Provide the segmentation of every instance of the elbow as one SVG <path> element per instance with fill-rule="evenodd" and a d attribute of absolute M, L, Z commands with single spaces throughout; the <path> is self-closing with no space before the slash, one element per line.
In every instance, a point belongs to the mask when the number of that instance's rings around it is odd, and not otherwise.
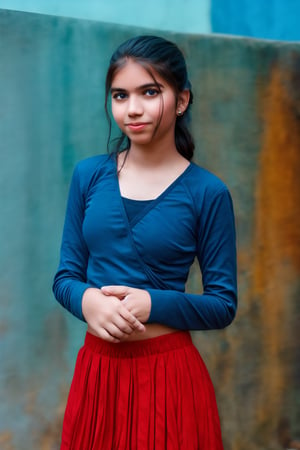
<path fill-rule="evenodd" d="M 223 329 L 227 327 L 232 323 L 235 318 L 236 314 L 236 309 L 230 309 L 232 310 L 228 310 L 225 318 L 224 319 L 223 326 L 219 328 L 223 328 Z"/>
<path fill-rule="evenodd" d="M 58 299 L 58 289 L 59 291 L 58 283 L 57 274 L 54 278 L 52 285 L 52 293 L 53 293 L 56 300 Z"/>
<path fill-rule="evenodd" d="M 54 295 L 55 297 L 56 295 L 56 278 L 54 278 L 52 285 L 52 292 Z"/>
<path fill-rule="evenodd" d="M 57 290 L 57 286 L 56 279 L 54 279 L 52 285 L 52 292 L 54 296 L 55 300 L 56 298 Z"/>
<path fill-rule="evenodd" d="M 54 301 L 59 303 L 60 305 L 64 306 L 62 298 L 60 294 L 60 288 L 57 282 L 55 280 L 52 285 L 52 289 L 53 297 Z"/>
<path fill-rule="evenodd" d="M 52 286 L 52 291 L 55 300 L 62 304 L 63 302 L 63 293 L 62 295 L 63 288 L 62 283 L 60 277 L 56 274 L 53 281 Z"/>
<path fill-rule="evenodd" d="M 237 311 L 237 297 L 236 293 L 233 293 L 226 301 L 224 305 L 224 314 L 222 323 L 220 327 L 221 329 L 225 328 L 231 324 L 235 318 Z"/>

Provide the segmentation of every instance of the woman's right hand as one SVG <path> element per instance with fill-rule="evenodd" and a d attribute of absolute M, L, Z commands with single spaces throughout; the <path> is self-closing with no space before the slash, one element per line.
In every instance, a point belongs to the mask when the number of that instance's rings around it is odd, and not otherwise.
<path fill-rule="evenodd" d="M 145 331 L 145 326 L 131 313 L 128 310 L 117 297 L 105 295 L 98 288 L 88 288 L 84 293 L 82 300 L 82 309 L 83 315 L 91 331 L 96 335 L 109 342 L 116 343 L 125 340 L 133 331 L 137 331 L 141 332 Z"/>

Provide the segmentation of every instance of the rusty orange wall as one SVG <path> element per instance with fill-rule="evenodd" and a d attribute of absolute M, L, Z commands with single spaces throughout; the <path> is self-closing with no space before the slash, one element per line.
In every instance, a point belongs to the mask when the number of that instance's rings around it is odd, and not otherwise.
<path fill-rule="evenodd" d="M 278 450 L 289 444 L 288 439 L 300 436 L 300 352 L 299 348 L 300 242 L 300 45 L 220 36 L 205 36 L 155 32 L 176 41 L 186 54 L 195 96 L 192 126 L 197 146 L 195 161 L 219 175 L 228 185 L 232 193 L 236 212 L 239 273 L 239 309 L 235 322 L 225 331 L 195 332 L 193 337 L 208 366 L 216 389 L 226 450 Z M 103 83 L 109 56 L 119 42 L 144 30 L 115 26 L 93 22 L 0 10 L 0 156 L 1 217 L 0 221 L 1 279 L 0 334 L 1 338 L 0 417 L 0 448 L 4 450 L 56 450 L 58 446 L 62 415 L 77 350 L 84 335 L 84 326 L 61 309 L 52 296 L 51 283 L 57 264 L 67 190 L 73 166 L 79 159 L 98 152 L 105 152 L 106 126 L 103 108 Z M 189 279 L 189 290 L 202 290 L 196 264 Z"/>

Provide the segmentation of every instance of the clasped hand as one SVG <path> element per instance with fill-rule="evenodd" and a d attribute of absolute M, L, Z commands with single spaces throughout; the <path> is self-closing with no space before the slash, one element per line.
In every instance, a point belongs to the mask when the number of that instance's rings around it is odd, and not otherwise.
<path fill-rule="evenodd" d="M 116 343 L 125 340 L 134 331 L 142 332 L 146 330 L 144 324 L 149 318 L 151 306 L 151 300 L 150 295 L 147 291 L 126 286 L 104 286 L 100 289 L 90 288 L 85 291 L 82 302 L 82 310 L 84 317 L 93 333 L 107 341 Z"/>

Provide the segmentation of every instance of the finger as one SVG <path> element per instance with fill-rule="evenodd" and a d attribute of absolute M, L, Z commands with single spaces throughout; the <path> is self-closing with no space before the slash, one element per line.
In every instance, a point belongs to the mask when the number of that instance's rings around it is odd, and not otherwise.
<path fill-rule="evenodd" d="M 132 333 L 135 328 L 128 323 L 124 318 L 120 316 L 120 317 L 115 319 L 114 323 L 124 334 L 129 335 Z"/>
<path fill-rule="evenodd" d="M 113 336 L 106 330 L 102 328 L 101 329 L 97 334 L 100 338 L 108 342 L 115 343 L 119 343 L 120 341 L 121 340 Z"/>
<path fill-rule="evenodd" d="M 128 289 L 130 289 L 126 286 L 111 285 L 109 286 L 102 286 L 101 289 L 102 292 L 107 295 L 113 295 L 122 298 L 128 294 Z"/>
<path fill-rule="evenodd" d="M 143 332 L 146 330 L 145 326 L 137 319 L 135 317 L 135 322 L 133 324 L 134 328 L 138 331 Z"/>
<path fill-rule="evenodd" d="M 137 317 L 136 310 L 135 312 L 135 307 L 133 303 L 128 301 L 128 298 L 127 301 L 121 300 L 122 305 L 124 302 L 124 307 L 126 307 L 127 311 L 132 315 L 135 317 Z"/>
<path fill-rule="evenodd" d="M 126 304 L 127 303 L 129 299 L 129 295 L 127 295 L 123 298 L 122 303 Z"/>
<path fill-rule="evenodd" d="M 120 315 L 129 323 L 132 328 L 140 331 L 144 331 L 145 330 L 145 326 L 132 314 L 124 307 L 120 312 Z"/>
<path fill-rule="evenodd" d="M 118 326 L 113 323 L 111 323 L 106 327 L 106 331 L 114 338 L 120 340 L 126 336 L 128 335 L 122 331 Z"/>

